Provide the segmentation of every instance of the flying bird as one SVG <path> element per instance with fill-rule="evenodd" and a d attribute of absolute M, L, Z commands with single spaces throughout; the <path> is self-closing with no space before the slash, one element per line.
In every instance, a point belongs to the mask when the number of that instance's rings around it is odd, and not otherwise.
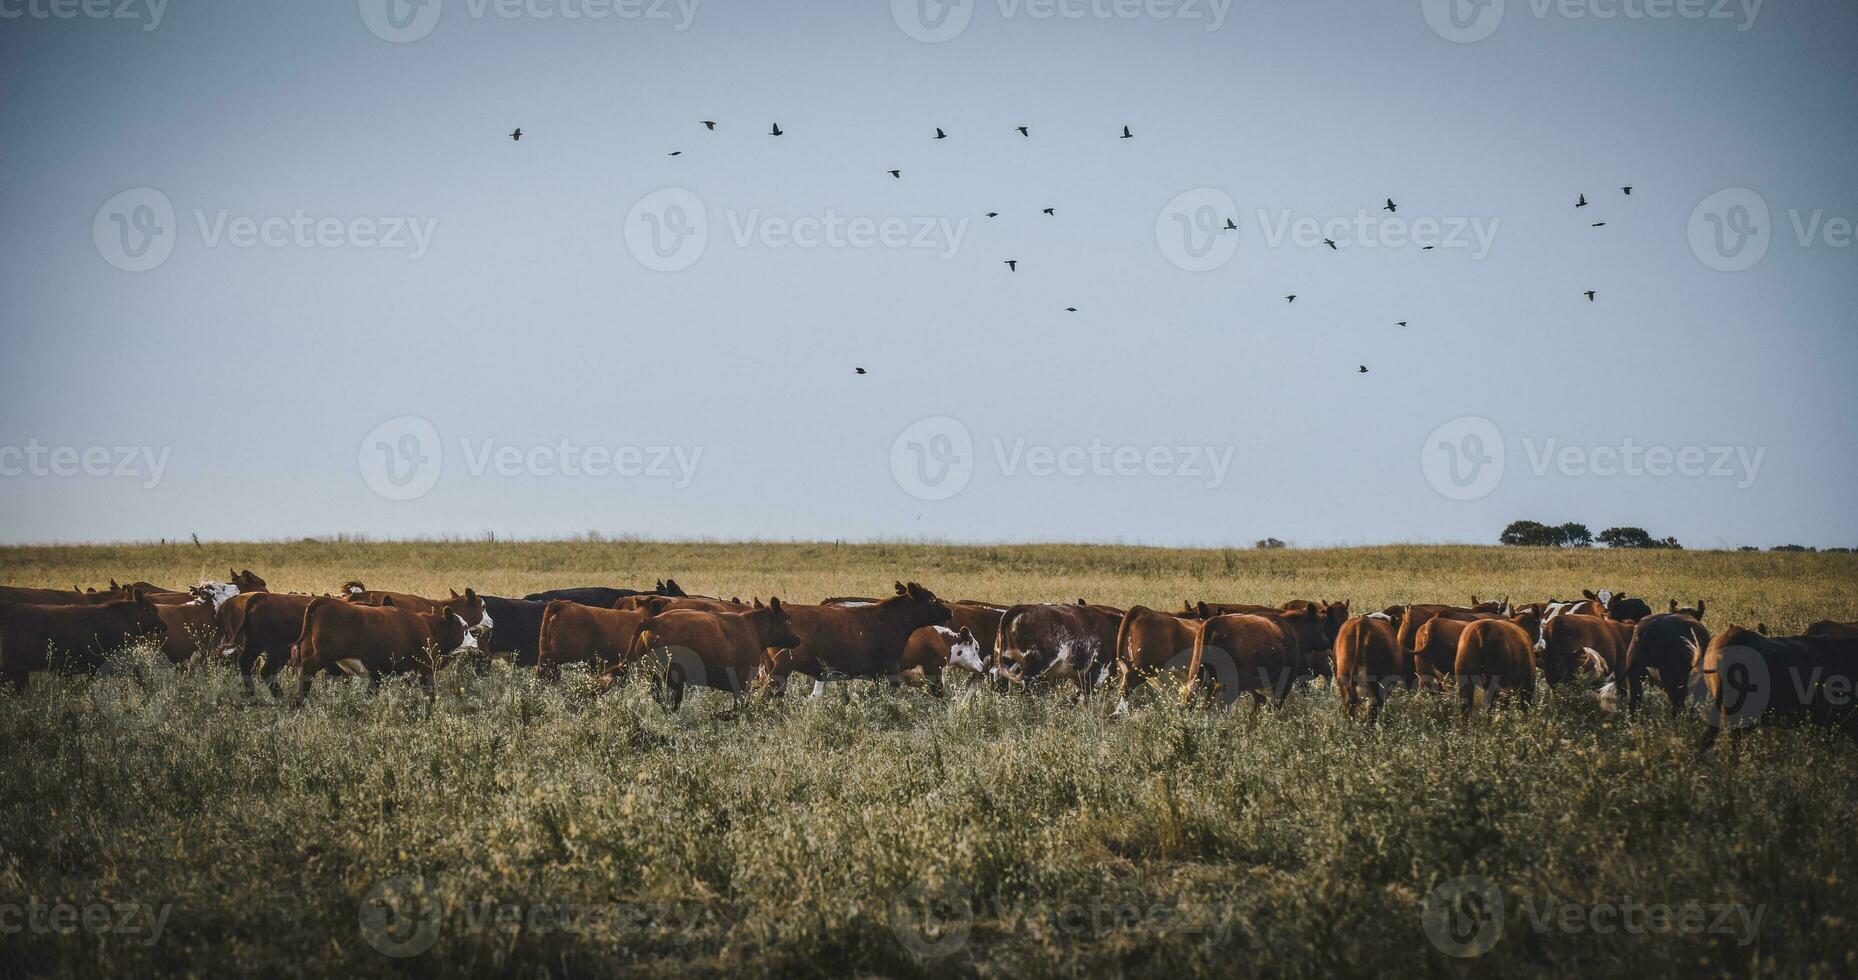
<path fill-rule="evenodd" d="M 855 373 L 858 375 L 865 375 L 868 373 L 866 369 L 862 367 L 855 367 Z"/>
<path fill-rule="evenodd" d="M 1289 303 L 1294 303 L 1297 297 L 1297 294 L 1290 294 L 1285 297 L 1288 304 Z"/>
<path fill-rule="evenodd" d="M 1126 139 L 1132 138 L 1133 135 L 1129 128 L 1126 124 L 1122 129 L 1121 139 Z"/>
<path fill-rule="evenodd" d="M 1066 307 L 1065 311 L 1070 313 L 1074 313 L 1078 311 L 1076 307 Z"/>
<path fill-rule="evenodd" d="M 1237 230 L 1237 227 L 1232 218 L 1228 218 L 1223 229 L 1221 230 Z"/>
<path fill-rule="evenodd" d="M 510 138 L 514 141 L 519 141 L 523 135 L 520 127 L 514 130 L 510 135 Z"/>
<path fill-rule="evenodd" d="M 702 120 L 701 123 L 707 130 L 713 131 L 716 125 L 715 121 L 709 120 Z"/>
<path fill-rule="evenodd" d="M 1592 302 L 1595 300 L 1596 290 L 1587 290 L 1584 295 Z"/>
<path fill-rule="evenodd" d="M 887 171 L 894 178 L 900 179 L 901 175 L 900 170 L 895 169 Z"/>
<path fill-rule="evenodd" d="M 934 138 L 938 140 L 946 139 L 947 135 L 942 129 L 938 127 Z"/>
<path fill-rule="evenodd" d="M 1017 264 L 1017 260 L 1005 260 L 1005 264 L 1009 266 L 1009 271 L 1016 271 Z"/>
<path fill-rule="evenodd" d="M 1575 207 L 1579 208 L 1588 206 L 1588 202 L 1585 198 L 1584 194 L 1581 194 Z"/>
<path fill-rule="evenodd" d="M 1436 246 L 1432 245 L 1422 246 L 1422 250 L 1433 250 Z"/>
<path fill-rule="evenodd" d="M 1041 210 L 1043 214 L 1051 216 L 1055 216 L 1055 208 L 1045 208 Z"/>
<path fill-rule="evenodd" d="M 783 135 L 783 130 L 779 127 L 778 123 L 771 124 L 771 128 L 769 135 L 777 137 Z"/>
<path fill-rule="evenodd" d="M 1369 372 L 1369 368 L 1364 365 L 1358 365 L 1358 373 L 1364 374 Z"/>
<path fill-rule="evenodd" d="M 1408 321 L 1397 321 L 1397 325 L 1404 328 L 1408 326 Z"/>
<path fill-rule="evenodd" d="M 1338 250 L 1335 241 L 1325 238 L 1322 242 L 1333 250 Z"/>
<path fill-rule="evenodd" d="M 1622 187 L 1622 191 L 1626 196 L 1630 196 L 1633 189 L 1631 185 Z"/>
<path fill-rule="evenodd" d="M 987 212 L 985 216 L 990 219 L 998 216 L 998 212 Z"/>
<path fill-rule="evenodd" d="M 1606 226 L 1607 222 L 1602 221 L 1600 222 L 1595 222 L 1591 226 L 1597 228 Z"/>
<path fill-rule="evenodd" d="M 1024 137 L 1029 137 L 1028 126 L 1020 126 L 1015 129 Z"/>
<path fill-rule="evenodd" d="M 673 157 L 681 155 L 682 151 L 680 150 L 673 150 L 668 155 Z"/>
<path fill-rule="evenodd" d="M 1385 207 L 1382 209 L 1392 213 L 1397 213 L 1397 206 L 1393 200 L 1388 198 Z"/>

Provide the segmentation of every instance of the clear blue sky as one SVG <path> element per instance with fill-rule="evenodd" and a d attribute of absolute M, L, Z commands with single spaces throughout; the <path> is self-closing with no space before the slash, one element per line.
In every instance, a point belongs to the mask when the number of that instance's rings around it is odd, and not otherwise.
<path fill-rule="evenodd" d="M 1088 540 L 1223 545 L 1274 535 L 1298 544 L 1492 540 L 1511 518 L 1640 525 L 1695 546 L 1858 543 L 1858 313 L 1858 7 L 1846 0 L 1771 0 L 1749 18 L 1605 16 L 1616 0 L 1508 0 L 1489 37 L 1459 44 L 1429 24 L 1426 3 L 1245 3 L 1178 16 L 1118 16 L 1113 0 L 1066 0 L 1067 18 L 1032 0 L 974 0 L 959 35 L 934 43 L 909 35 L 910 4 L 707 0 L 654 17 L 539 17 L 586 0 L 533 0 L 506 18 L 490 0 L 443 0 L 429 34 L 398 44 L 369 30 L 370 1 L 304 4 L 177 0 L 122 20 L 53 17 L 49 0 L 0 0 L 0 80 L 0 541 L 459 535 Z M 668 187 L 701 201 L 709 235 L 694 265 L 649 269 L 627 245 L 635 204 Z M 1179 268 L 1165 245 L 1169 201 L 1202 187 L 1230 196 L 1237 252 L 1207 272 Z M 1434 489 L 1434 429 L 1462 416 L 1488 420 L 1504 448 L 1502 478 L 1465 501 Z M 370 430 L 409 415 L 437 433 L 436 483 L 412 500 L 370 484 Z M 786 223 L 831 216 L 927 227 L 934 247 L 797 247 L 779 240 Z M 1408 217 L 1493 229 L 1487 248 L 1367 245 L 1351 236 L 1391 195 Z M 1710 196 L 1740 187 L 1770 210 L 1761 260 L 1741 272 L 1713 268 L 1691 226 L 1745 237 L 1747 210 L 1699 213 Z M 959 493 L 916 495 L 895 470 L 960 449 L 898 435 L 938 415 L 956 418 L 973 446 Z M 575 448 L 674 447 L 695 463 L 690 476 L 561 475 L 562 443 Z M 1705 455 L 1696 475 L 1594 475 L 1626 443 Z M 296 216 L 333 221 L 330 240 L 236 246 L 236 223 Z M 49 453 L 121 446 L 142 452 L 123 475 L 57 475 Z M 1035 476 L 1036 448 L 1079 462 L 1093 444 L 1162 463 Z M 431 235 L 421 249 L 378 246 L 356 219 L 408 219 Z M 173 249 L 144 272 L 111 248 L 154 227 Z M 1301 218 L 1351 225 L 1339 250 L 1274 232 Z M 155 188 L 175 217 L 105 206 L 133 188 Z M 1229 455 L 1223 481 L 1194 476 L 1186 445 Z M 472 463 L 486 446 L 521 456 L 510 476 Z"/>

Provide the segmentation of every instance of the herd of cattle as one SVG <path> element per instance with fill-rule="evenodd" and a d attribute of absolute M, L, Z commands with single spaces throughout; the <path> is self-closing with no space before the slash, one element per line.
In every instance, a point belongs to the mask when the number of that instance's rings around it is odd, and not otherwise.
<path fill-rule="evenodd" d="M 1750 720 L 1807 719 L 1857 735 L 1858 623 L 1821 620 L 1800 636 L 1781 638 L 1733 626 L 1714 636 L 1703 624 L 1705 603 L 1656 613 L 1644 599 L 1602 590 L 1572 601 L 1406 604 L 1352 616 L 1347 602 L 1293 600 L 1278 606 L 1198 601 L 1171 612 L 1138 605 L 1126 610 L 1087 602 L 1007 605 L 975 600 L 944 601 L 919 584 L 898 582 L 888 597 L 831 597 L 814 605 L 689 595 L 671 579 L 646 590 L 599 587 L 562 589 L 509 599 L 466 590 L 441 600 L 347 583 L 338 595 L 274 593 L 250 569 L 184 591 L 143 582 L 71 591 L 0 586 L 0 676 L 18 690 L 39 670 L 97 671 L 125 644 L 154 639 L 177 665 L 201 652 L 235 658 L 248 692 L 255 673 L 280 697 L 277 674 L 288 665 L 298 678 L 293 703 L 302 703 L 317 676 L 415 674 L 431 691 L 434 671 L 462 657 L 484 671 L 494 656 L 551 678 L 572 663 L 598 671 L 601 690 L 641 672 L 659 701 L 675 711 L 687 686 L 710 687 L 742 697 L 757 688 L 778 693 L 794 672 L 813 680 L 816 695 L 829 680 L 859 678 L 920 683 L 941 696 L 946 670 L 960 671 L 1003 689 L 1074 683 L 1083 699 L 1115 677 L 1120 710 L 1141 685 L 1163 676 L 1180 678 L 1187 696 L 1281 702 L 1297 684 L 1328 677 L 1351 715 L 1364 705 L 1372 721 L 1394 687 L 1454 692 L 1462 716 L 1471 712 L 1481 691 L 1492 709 L 1505 691 L 1527 707 L 1538 683 L 1592 683 L 1609 702 L 1622 688 L 1635 712 L 1647 679 L 1663 687 L 1675 712 L 1683 710 L 1696 675 L 1709 711 L 1730 716 L 1755 692 L 1760 708 Z"/>

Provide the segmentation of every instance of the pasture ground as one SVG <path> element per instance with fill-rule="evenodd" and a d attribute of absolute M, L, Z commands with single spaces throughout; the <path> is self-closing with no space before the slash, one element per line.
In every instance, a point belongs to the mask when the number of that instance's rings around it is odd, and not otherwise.
<path fill-rule="evenodd" d="M 1060 975 L 1617 975 L 1850 976 L 1858 973 L 1858 747 L 1818 731 L 1762 731 L 1696 755 L 1705 724 L 1694 712 L 1673 721 L 1661 693 L 1639 719 L 1607 715 L 1586 691 L 1553 691 L 1536 709 L 1456 724 L 1445 699 L 1397 696 L 1378 727 L 1346 719 L 1321 685 L 1274 713 L 1195 710 L 1159 700 L 1117 719 L 1108 698 L 1080 708 L 1060 694 L 1010 698 L 957 690 L 945 701 L 861 685 L 729 711 L 726 697 L 695 693 L 676 716 L 660 711 L 637 685 L 595 700 L 585 673 L 551 686 L 508 670 L 445 672 L 432 710 L 414 686 L 323 682 L 299 712 L 244 695 L 230 667 L 199 663 L 179 672 L 138 653 L 105 678 L 36 677 L 26 695 L 0 694 L 0 975 Z M 47 587 L 138 579 L 179 586 L 249 565 L 278 590 L 329 591 L 347 579 L 432 595 L 468 585 L 504 596 L 566 585 L 647 583 L 671 575 L 692 592 L 792 599 L 885 592 L 894 579 L 917 579 L 945 597 L 1177 606 L 1182 597 L 1274 602 L 1296 597 L 1351 600 L 1358 611 L 1400 601 L 1565 597 L 1603 586 L 1663 600 L 1707 598 L 1709 626 L 1763 622 L 1790 633 L 1821 617 L 1858 618 L 1858 558 L 1842 555 L 1400 547 L 1320 551 L 1194 551 L 1124 547 L 642 543 L 321 543 L 0 548 L 0 582 Z M 1425 918 L 1427 895 L 1453 896 L 1451 917 Z"/>

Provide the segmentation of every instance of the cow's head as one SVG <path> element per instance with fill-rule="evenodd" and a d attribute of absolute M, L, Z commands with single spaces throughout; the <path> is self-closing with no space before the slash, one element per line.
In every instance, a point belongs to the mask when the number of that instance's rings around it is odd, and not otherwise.
<path fill-rule="evenodd" d="M 461 596 L 456 590 L 451 590 L 451 597 L 440 605 L 455 613 L 476 633 L 481 635 L 490 631 L 493 626 L 493 621 L 482 599 L 473 588 L 468 587 Z"/>
<path fill-rule="evenodd" d="M 766 607 L 752 610 L 746 614 L 754 625 L 758 641 L 763 648 L 787 652 L 800 645 L 805 641 L 795 632 L 790 615 L 777 597 L 771 597 Z"/>
<path fill-rule="evenodd" d="M 262 592 L 267 591 L 267 583 L 249 569 L 234 573 L 229 569 L 229 582 L 240 592 Z"/>
<path fill-rule="evenodd" d="M 946 604 L 927 589 L 914 582 L 906 583 L 896 582 L 894 595 L 885 601 L 884 606 L 901 614 L 902 620 L 912 630 L 926 626 L 938 626 L 948 622 L 952 615 Z"/>
<path fill-rule="evenodd" d="M 1323 602 L 1320 607 L 1323 619 L 1323 636 L 1326 645 L 1332 647 L 1340 631 L 1341 627 L 1350 617 L 1350 604 L 1347 600 L 1338 602 Z"/>
<path fill-rule="evenodd" d="M 456 611 L 446 608 L 434 613 L 421 614 L 421 618 L 427 626 L 433 647 L 438 651 L 441 658 L 440 666 L 452 659 L 477 649 L 478 645 L 474 631 Z"/>
<path fill-rule="evenodd" d="M 1699 598 L 1694 607 L 1680 608 L 1676 599 L 1670 599 L 1669 604 L 1669 614 L 1683 615 L 1699 621 L 1703 619 L 1705 611 L 1705 601 Z"/>
<path fill-rule="evenodd" d="M 223 602 L 242 591 L 237 585 L 231 583 L 203 582 L 189 590 L 197 602 L 203 603 L 216 610 Z"/>
<path fill-rule="evenodd" d="M 340 590 L 343 595 L 348 596 L 354 596 L 364 593 L 368 591 L 364 584 L 357 580 L 351 580 L 344 583 Z"/>
<path fill-rule="evenodd" d="M 986 668 L 983 662 L 979 642 L 973 635 L 968 627 L 964 626 L 954 634 L 942 626 L 936 628 L 947 642 L 949 647 L 948 666 L 961 668 L 977 673 L 983 673 Z"/>

